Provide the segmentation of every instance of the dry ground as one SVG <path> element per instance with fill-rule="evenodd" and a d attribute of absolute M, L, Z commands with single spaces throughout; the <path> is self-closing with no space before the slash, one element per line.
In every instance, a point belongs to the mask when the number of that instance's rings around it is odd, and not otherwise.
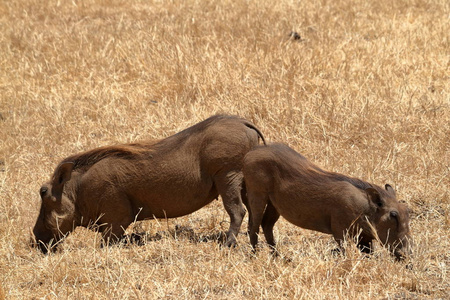
<path fill-rule="evenodd" d="M 199 0 L 149 1 L 99 0 L 82 1 L 42 0 L 0 0 L 0 299 L 158 299 L 444 299 L 449 299 L 449 184 L 450 113 L 449 108 L 450 2 L 446 0 L 306 1 L 203 1 Z M 297 228 L 282 220 L 276 226 L 276 235 L 283 258 L 273 260 L 263 242 L 256 257 L 252 257 L 247 237 L 242 233 L 236 249 L 224 249 L 213 237 L 228 227 L 228 217 L 219 200 L 189 216 L 167 221 L 147 221 L 136 225 L 131 231 L 147 231 L 149 239 L 144 246 L 99 247 L 99 236 L 88 230 L 77 229 L 65 242 L 60 252 L 46 257 L 28 246 L 29 230 L 33 225 L 39 208 L 38 188 L 50 175 L 59 160 L 70 154 L 103 145 L 166 137 L 215 113 L 238 114 L 254 122 L 270 141 L 285 142 L 326 169 L 340 172 L 380 184 L 391 183 L 412 209 L 412 232 L 416 243 L 412 271 L 397 263 L 380 246 L 371 259 L 363 258 L 350 242 L 346 257 L 333 257 L 329 251 L 335 247 L 332 237 Z M 290 37 L 291 30 L 297 32 L 299 37 Z"/>

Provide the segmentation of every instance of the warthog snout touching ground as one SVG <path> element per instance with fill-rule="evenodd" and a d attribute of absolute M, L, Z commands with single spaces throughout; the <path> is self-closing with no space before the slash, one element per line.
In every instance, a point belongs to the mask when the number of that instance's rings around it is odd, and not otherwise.
<path fill-rule="evenodd" d="M 231 220 L 227 236 L 227 245 L 233 245 L 245 214 L 241 192 L 243 180 L 242 165 L 245 154 L 259 144 L 259 137 L 265 143 L 263 136 L 251 123 L 239 117 L 219 115 L 210 118 L 172 136 L 156 142 L 148 142 L 104 147 L 67 157 L 56 167 L 51 180 L 40 187 L 41 205 L 40 212 L 33 230 L 32 242 L 46 252 L 49 243 L 57 243 L 77 226 L 97 225 L 105 240 L 116 241 L 124 234 L 124 230 L 134 221 L 155 218 L 172 218 L 189 214 L 203 207 L 221 195 L 224 206 Z"/>
<path fill-rule="evenodd" d="M 389 184 L 383 188 L 361 180 L 336 173 L 324 171 L 284 144 L 272 144 L 267 146 L 260 146 L 251 151 L 245 156 L 243 170 L 245 185 L 247 192 L 250 217 L 249 233 L 252 246 L 255 248 L 258 240 L 258 232 L 261 225 L 268 244 L 274 247 L 273 227 L 280 215 L 290 222 L 300 227 L 333 235 L 335 240 L 341 245 L 346 234 L 357 239 L 358 245 L 362 251 L 371 252 L 373 239 L 377 239 L 383 244 L 389 247 L 398 259 L 404 258 L 409 252 L 409 217 L 407 207 L 397 201 L 394 189 Z"/>

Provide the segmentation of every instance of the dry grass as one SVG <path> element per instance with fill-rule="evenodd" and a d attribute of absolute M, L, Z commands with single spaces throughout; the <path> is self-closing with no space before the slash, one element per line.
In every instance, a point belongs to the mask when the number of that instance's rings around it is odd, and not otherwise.
<path fill-rule="evenodd" d="M 191 299 L 196 298 L 233 299 L 449 299 L 449 162 L 450 158 L 449 67 L 450 4 L 447 0 L 375 1 L 202 1 L 198 0 L 150 1 L 94 0 L 87 1 L 17 0 L 0 3 L 0 299 L 62 298 L 79 299 Z M 174 220 L 142 222 L 134 231 L 146 230 L 150 239 L 144 246 L 124 245 L 99 249 L 99 236 L 88 230 L 77 229 L 66 241 L 61 252 L 45 256 L 28 247 L 29 229 L 36 219 L 39 202 L 38 188 L 50 175 L 59 160 L 70 154 L 102 145 L 165 137 L 218 112 L 238 114 L 252 120 L 270 141 L 283 141 L 325 168 L 358 177 L 378 184 L 391 183 L 412 209 L 412 229 L 416 245 L 412 271 L 397 263 L 381 247 L 371 259 L 364 259 L 350 242 L 346 257 L 333 257 L 330 250 L 335 246 L 331 237 L 298 228 L 282 220 L 276 226 L 276 236 L 285 259 L 271 259 L 266 245 L 253 258 L 246 235 L 239 236 L 239 247 L 229 250 L 209 238 L 227 227 L 228 216 L 218 201 L 191 215 Z M 288 38 L 291 31 L 297 31 L 301 39 Z M 175 231 L 175 224 L 194 229 Z"/>

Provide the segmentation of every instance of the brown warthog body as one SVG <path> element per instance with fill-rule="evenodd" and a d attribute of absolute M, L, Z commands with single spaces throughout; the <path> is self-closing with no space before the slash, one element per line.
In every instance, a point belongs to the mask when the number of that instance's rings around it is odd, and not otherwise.
<path fill-rule="evenodd" d="M 242 172 L 243 158 L 248 151 L 258 145 L 259 137 L 265 143 L 263 136 L 251 123 L 238 117 L 218 115 L 210 118 L 172 136 L 156 142 L 128 144 L 104 147 L 71 156 L 63 160 L 56 169 L 51 180 L 42 186 L 40 192 L 42 200 L 40 213 L 33 231 L 36 241 L 45 253 L 45 245 L 52 241 L 55 243 L 77 226 L 88 226 L 97 224 L 105 239 L 116 240 L 123 235 L 124 231 L 133 221 L 154 218 L 173 218 L 189 214 L 203 207 L 221 195 L 224 206 L 231 219 L 230 229 L 227 233 L 227 244 L 233 245 L 245 213 L 241 193 L 243 179 Z"/>
<path fill-rule="evenodd" d="M 267 241 L 271 246 L 275 246 L 273 235 L 273 227 L 280 215 L 290 222 L 300 227 L 333 235 L 336 241 L 341 245 L 347 232 L 350 236 L 358 237 L 358 246 L 364 251 L 370 252 L 372 240 L 377 236 L 382 243 L 388 245 L 397 258 L 401 258 L 408 247 L 409 231 L 409 218 L 406 206 L 397 201 L 393 188 L 389 184 L 384 188 L 353 178 L 341 174 L 324 171 L 310 162 L 306 158 L 284 144 L 272 144 L 267 146 L 260 146 L 252 150 L 245 156 L 243 170 L 245 185 L 247 192 L 250 217 L 249 233 L 252 246 L 256 247 L 259 228 L 261 224 Z"/>

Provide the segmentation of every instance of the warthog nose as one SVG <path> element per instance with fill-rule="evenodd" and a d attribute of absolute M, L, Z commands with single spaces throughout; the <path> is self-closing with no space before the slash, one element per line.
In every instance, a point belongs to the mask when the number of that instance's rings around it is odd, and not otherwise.
<path fill-rule="evenodd" d="M 48 243 L 45 243 L 40 240 L 41 239 L 36 238 L 34 234 L 30 237 L 30 244 L 32 248 L 35 248 L 39 250 L 44 254 L 47 254 L 49 251 L 49 246 L 51 246 L 46 244 L 51 244 L 52 240 Z"/>
<path fill-rule="evenodd" d="M 47 254 L 49 252 L 47 247 L 41 242 L 38 242 L 34 247 L 40 250 L 43 254 Z"/>

